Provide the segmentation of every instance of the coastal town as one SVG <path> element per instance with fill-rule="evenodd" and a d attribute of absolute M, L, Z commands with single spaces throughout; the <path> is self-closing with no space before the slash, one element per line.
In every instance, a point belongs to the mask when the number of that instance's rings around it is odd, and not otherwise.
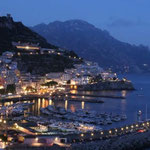
<path fill-rule="evenodd" d="M 137 135 L 146 133 L 148 134 L 150 126 L 150 121 L 147 116 L 143 119 L 143 113 L 140 109 L 135 115 L 136 117 L 136 121 L 132 120 L 126 111 L 113 111 L 113 109 L 109 110 L 109 106 L 114 104 L 117 100 L 124 104 L 120 106 L 125 107 L 128 93 L 135 90 L 133 83 L 125 77 L 120 76 L 110 68 L 105 69 L 96 62 L 90 61 L 82 58 L 72 51 L 50 45 L 37 35 L 30 30 L 28 30 L 21 24 L 17 24 L 17 27 L 23 28 L 26 32 L 24 36 L 21 34 L 11 41 L 11 48 L 2 50 L 0 57 L 0 148 L 8 150 L 13 149 L 17 150 L 24 149 L 32 149 L 36 148 L 47 149 L 51 148 L 54 149 L 81 149 L 87 145 L 90 147 L 96 146 L 97 144 L 103 147 L 102 149 L 108 149 L 108 147 L 114 139 L 120 138 L 125 140 L 128 135 L 131 137 Z M 13 29 L 15 25 L 10 14 L 7 15 L 7 16 L 0 18 L 0 27 L 5 28 Z M 106 110 L 104 106 L 106 102 L 108 109 Z M 35 42 L 37 37 L 39 42 Z M 28 38 L 24 39 L 28 34 Z M 131 120 L 128 122 L 128 117 Z"/>
<path fill-rule="evenodd" d="M 82 58 L 79 58 L 68 56 L 70 58 L 76 61 L 77 61 L 77 65 L 76 62 L 73 67 L 73 68 L 68 69 L 64 69 L 64 72 L 50 72 L 44 75 L 32 74 L 29 72 L 20 71 L 17 66 L 18 64 L 17 59 L 23 55 L 61 55 L 65 57 L 65 50 L 60 49 L 60 50 L 41 48 L 37 45 L 39 44 L 20 43 L 12 42 L 13 46 L 20 50 L 21 48 L 22 52 L 18 52 L 16 53 L 8 51 L 5 52 L 1 54 L 0 61 L 1 69 L 0 76 L 1 74 L 0 83 L 1 93 L 2 97 L 12 95 L 12 94 L 25 95 L 32 94 L 45 95 L 55 90 L 77 90 L 78 88 L 81 90 L 85 88 L 89 85 L 94 85 L 100 82 L 106 83 L 108 82 L 112 83 L 127 82 L 131 82 L 124 78 L 122 80 L 118 79 L 117 74 L 103 70 L 97 63 L 83 60 L 79 64 L 78 61 Z M 132 86 L 128 87 L 121 87 L 125 89 L 133 89 L 133 87 Z M 6 92 L 6 94 L 3 94 L 3 91 Z M 115 86 L 111 88 L 117 88 Z M 107 88 L 103 90 L 107 90 Z M 8 92 L 11 91 L 12 89 L 12 92 Z M 108 89 L 110 88 L 109 86 Z"/>
<path fill-rule="evenodd" d="M 79 94 L 78 91 L 83 91 L 86 87 L 88 91 L 92 91 L 95 85 L 97 85 L 95 90 L 101 90 L 102 86 L 106 88 L 105 90 L 120 88 L 120 90 L 129 90 L 133 88 L 131 82 L 124 78 L 122 79 L 118 79 L 117 74 L 109 71 L 106 71 L 97 64 L 97 63 L 84 60 L 81 58 L 69 56 L 66 56 L 66 50 L 60 49 L 56 50 L 56 49 L 41 48 L 38 44 L 24 43 L 20 42 L 12 42 L 12 44 L 17 51 L 18 52 L 7 51 L 2 53 L 0 57 L 0 86 L 1 102 L 7 102 L 6 104 L 1 106 L 0 114 L 2 123 L 7 124 L 7 128 L 5 131 L 6 133 L 9 127 L 13 132 L 22 132 L 27 135 L 50 135 L 48 134 L 57 135 L 81 134 L 91 132 L 98 132 L 102 131 L 102 126 L 115 122 L 119 122 L 127 119 L 127 115 L 123 114 L 122 115 L 105 113 L 98 114 L 95 112 L 86 112 L 84 109 L 84 102 L 93 103 L 103 103 L 103 100 L 94 100 L 86 98 L 94 95 Z M 42 55 L 60 55 L 64 57 L 68 57 L 75 62 L 73 68 L 68 69 L 64 69 L 64 72 L 50 72 L 44 75 L 34 74 L 27 72 L 20 71 L 18 68 L 18 58 L 25 55 L 40 55 L 42 58 Z M 40 102 L 43 97 L 46 101 L 41 108 L 39 108 L 40 113 L 36 115 L 30 114 L 30 109 L 34 104 L 36 100 Z M 74 112 L 74 111 L 67 109 L 67 105 L 68 101 L 81 102 L 82 104 L 82 109 Z M 56 101 L 65 101 L 65 108 L 61 107 L 56 107 L 52 104 Z M 27 142 L 25 138 L 19 134 L 20 136 L 18 140 L 21 142 Z M 110 84 L 109 86 L 104 86 L 98 85 L 99 83 L 103 84 L 108 83 Z M 7 137 L 10 141 L 9 144 L 14 141 L 12 137 Z M 100 95 L 97 97 L 104 97 L 108 95 Z M 117 98 L 125 98 L 125 95 L 122 96 Z M 115 85 L 111 87 L 111 84 Z M 120 87 L 118 86 L 120 83 Z M 114 97 L 112 94 L 112 98 Z"/>
<path fill-rule="evenodd" d="M 41 144 L 42 135 L 46 135 L 51 137 L 45 139 L 46 144 L 49 140 L 52 146 L 54 144 L 61 146 L 65 146 L 67 147 L 74 141 L 80 136 L 83 137 L 87 134 L 91 134 L 91 137 L 98 133 L 103 133 L 103 127 L 115 123 L 126 120 L 127 118 L 126 114 L 116 114 L 104 112 L 100 113 L 96 113 L 95 111 L 91 111 L 91 112 L 84 110 L 84 103 L 103 103 L 103 100 L 93 100 L 86 97 L 95 97 L 96 95 L 79 94 L 79 91 L 83 91 L 87 88 L 87 91 L 98 90 L 105 87 L 106 88 L 101 90 L 117 90 L 130 90 L 134 89 L 131 82 L 124 78 L 119 80 L 116 73 L 106 71 L 97 64 L 97 63 L 84 60 L 79 63 L 82 58 L 78 58 L 69 56 L 65 56 L 65 50 L 61 49 L 58 50 L 38 47 L 38 44 L 16 42 L 12 42 L 13 46 L 18 50 L 17 53 L 9 51 L 2 53 L 0 60 L 1 69 L 0 74 L 1 75 L 0 82 L 1 102 L 8 101 L 1 108 L 0 112 L 1 116 L 2 127 L 4 135 L 3 140 L 5 137 L 5 132 L 9 135 L 6 140 L 7 144 L 1 142 L 4 147 L 17 142 L 34 146 Z M 44 75 L 40 75 L 22 72 L 17 68 L 18 64 L 17 59 L 23 55 L 44 55 L 60 55 L 75 60 L 74 68 L 66 69 L 62 72 L 50 72 Z M 74 111 L 66 108 L 69 101 L 80 102 L 82 106 L 81 110 Z M 41 102 L 43 107 L 39 106 L 38 114 L 33 115 L 30 110 L 36 101 L 38 101 L 38 106 Z M 61 107 L 56 107 L 54 104 L 55 101 L 64 101 L 65 105 L 65 108 Z M 121 96 L 110 95 L 110 98 L 125 98 L 125 93 Z M 98 97 L 106 97 L 109 95 L 98 95 Z M 41 101 L 44 97 L 45 102 Z M 73 134 L 74 139 L 71 138 Z M 107 86 L 104 86 L 105 82 Z M 109 133 L 113 131 L 109 131 Z"/>

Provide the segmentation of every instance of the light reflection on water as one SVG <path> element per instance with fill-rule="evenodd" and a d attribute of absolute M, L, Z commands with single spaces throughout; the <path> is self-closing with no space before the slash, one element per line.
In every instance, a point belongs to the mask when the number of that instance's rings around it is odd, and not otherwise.
<path fill-rule="evenodd" d="M 149 90 L 150 86 L 150 77 L 149 75 L 147 76 L 129 76 L 129 79 L 133 80 L 134 86 L 135 86 L 137 90 L 135 91 L 119 91 L 121 92 L 115 91 L 111 91 L 91 92 L 81 92 L 81 94 L 94 94 L 99 95 L 97 94 L 104 95 L 123 96 L 127 97 L 125 98 L 127 99 L 119 99 L 103 98 L 99 98 L 105 102 L 103 103 L 97 103 L 79 102 L 72 102 L 66 99 L 65 101 L 59 101 L 53 102 L 52 100 L 44 99 L 31 100 L 31 102 L 35 103 L 32 107 L 28 109 L 28 112 L 30 112 L 35 115 L 40 115 L 40 108 L 44 108 L 48 106 L 49 105 L 53 105 L 61 107 L 64 107 L 65 109 L 69 109 L 73 112 L 74 112 L 78 109 L 92 110 L 99 112 L 107 112 L 115 114 L 126 114 L 128 118 L 126 121 L 115 123 L 111 126 L 113 127 L 127 124 L 132 123 L 138 120 L 137 113 L 140 109 L 142 112 L 142 119 L 145 119 L 145 107 L 147 103 L 148 113 L 148 117 L 150 117 L 150 94 Z M 6 102 L 2 105 L 9 105 L 13 103 L 14 102 Z M 91 99 L 96 99 L 99 97 L 95 97 Z M 88 97 L 85 96 L 83 99 Z M 74 93 L 76 93 L 75 90 Z"/>

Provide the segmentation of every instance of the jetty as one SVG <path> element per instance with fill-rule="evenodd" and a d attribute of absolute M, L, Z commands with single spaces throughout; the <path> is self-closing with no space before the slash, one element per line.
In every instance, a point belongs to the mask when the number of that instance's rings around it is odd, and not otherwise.
<path fill-rule="evenodd" d="M 93 94 L 95 95 L 91 94 L 78 94 L 68 93 L 68 96 L 82 96 L 91 97 L 95 97 L 108 98 L 120 99 L 124 99 L 127 98 L 123 96 L 109 95 L 99 95 Z"/>

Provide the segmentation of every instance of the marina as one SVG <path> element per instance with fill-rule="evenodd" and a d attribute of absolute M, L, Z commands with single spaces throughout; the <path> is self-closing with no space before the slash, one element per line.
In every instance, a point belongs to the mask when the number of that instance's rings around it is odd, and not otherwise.
<path fill-rule="evenodd" d="M 71 101 L 72 99 L 68 96 L 63 97 L 58 95 L 57 99 L 52 99 L 52 97 L 46 98 L 32 96 L 21 98 L 16 99 L 16 98 L 5 101 L 2 100 L 0 104 L 1 106 L 1 111 L 0 111 L 2 123 L 9 122 L 8 126 L 13 125 L 15 130 L 21 133 L 18 135 L 25 134 L 24 144 L 30 145 L 39 145 L 41 140 L 46 140 L 51 141 L 52 145 L 56 143 L 63 145 L 66 147 L 70 145 L 70 144 L 83 142 L 94 141 L 105 139 L 109 139 L 118 136 L 129 134 L 137 133 L 141 131 L 147 131 L 149 127 L 149 121 L 145 121 L 145 116 L 149 117 L 148 109 L 146 116 L 144 109 L 134 109 L 135 115 L 135 119 L 129 117 L 133 116 L 123 108 L 125 107 L 127 102 L 131 102 L 130 97 L 131 96 L 135 95 L 137 99 L 140 98 L 137 91 L 130 92 L 126 91 L 114 91 L 113 95 L 122 95 L 126 97 L 126 99 L 122 99 L 102 98 L 101 96 L 100 100 L 104 101 L 104 103 L 97 103 L 92 99 L 99 100 L 99 97 L 91 97 L 86 95 L 88 94 L 82 95 L 88 92 L 82 92 L 81 96 L 79 93 L 80 101 L 78 101 L 78 96 L 72 95 L 75 101 Z M 112 108 L 115 104 L 115 111 L 106 107 L 111 103 L 113 103 Z M 99 95 L 106 94 L 105 91 L 99 91 Z M 97 95 L 97 93 L 92 92 L 88 95 Z M 108 95 L 112 95 L 112 90 L 109 94 L 107 90 Z M 12 119 L 7 120 L 11 115 Z M 86 100 L 94 101 L 91 103 Z M 118 108 L 121 111 L 116 111 Z M 124 107 L 119 107 L 123 105 Z M 33 142 L 28 142 L 31 140 Z M 61 142 L 65 140 L 65 142 Z"/>
<path fill-rule="evenodd" d="M 126 99 L 117 100 L 109 98 L 100 98 L 105 102 L 99 104 L 83 101 L 83 99 L 88 99 L 92 100 L 91 97 L 81 96 L 81 102 L 77 101 L 70 101 L 68 96 L 65 101 L 65 99 L 57 101 L 58 100 L 52 100 L 51 97 L 47 98 L 40 98 L 31 97 L 23 99 L 10 99 L 10 101 L 1 101 L 1 119 L 3 123 L 8 121 L 8 116 L 13 116 L 12 120 L 9 120 L 9 124 L 14 124 L 17 122 L 14 129 L 26 135 L 24 143 L 28 143 L 30 145 L 26 140 L 34 139 L 33 140 L 32 144 L 35 143 L 35 145 L 40 143 L 40 141 L 35 141 L 36 138 L 41 139 L 44 137 L 51 140 L 53 144 L 55 143 L 62 144 L 61 139 L 66 139 L 67 144 L 64 144 L 67 148 L 68 144 L 82 142 L 94 141 L 100 139 L 107 139 L 112 138 L 116 136 L 122 136 L 122 135 L 135 133 L 141 130 L 146 131 L 149 125 L 149 121 L 145 122 L 145 111 L 141 108 L 141 113 L 134 108 L 136 118 L 131 120 L 129 112 L 123 111 L 124 109 L 118 105 L 116 103 L 125 105 L 125 101 L 130 103 L 130 95 L 133 96 L 133 93 L 138 98 L 137 91 L 132 92 L 124 91 L 114 91 L 114 95 L 125 95 Z M 117 106 L 122 111 L 116 111 L 109 109 L 106 109 L 109 103 L 111 103 L 112 101 L 115 106 L 115 110 Z M 149 116 L 148 109 L 147 111 L 147 119 Z M 105 91 L 103 91 L 98 94 L 104 93 L 105 95 Z M 109 94 L 112 94 L 111 90 Z M 99 99 L 96 96 L 95 99 Z M 55 139 L 58 138 L 58 141 Z M 93 92 L 90 93 L 93 94 Z"/>

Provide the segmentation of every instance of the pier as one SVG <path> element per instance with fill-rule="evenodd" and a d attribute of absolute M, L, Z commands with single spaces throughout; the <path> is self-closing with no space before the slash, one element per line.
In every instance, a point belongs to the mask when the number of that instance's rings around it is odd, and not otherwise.
<path fill-rule="evenodd" d="M 107 95 L 99 95 L 85 94 L 78 94 L 68 93 L 69 96 L 82 96 L 91 97 L 95 97 L 108 98 L 121 99 L 125 99 L 125 97 L 123 96 Z"/>

